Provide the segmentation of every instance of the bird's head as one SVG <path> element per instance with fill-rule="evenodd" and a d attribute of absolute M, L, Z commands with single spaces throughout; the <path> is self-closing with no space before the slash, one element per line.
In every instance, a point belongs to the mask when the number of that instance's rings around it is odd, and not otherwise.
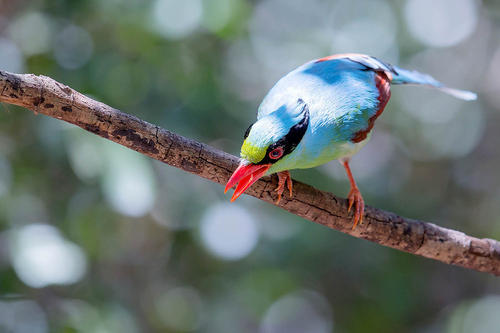
<path fill-rule="evenodd" d="M 294 150 L 302 139 L 306 131 L 309 124 L 309 111 L 307 105 L 300 98 L 292 108 L 284 105 L 268 115 L 259 119 L 247 129 L 244 136 L 244 140 L 241 150 L 241 162 L 230 178 L 225 188 L 225 193 L 235 185 L 238 184 L 234 193 L 231 199 L 233 201 L 240 196 L 243 192 L 260 178 L 276 163 L 294 151 Z"/>

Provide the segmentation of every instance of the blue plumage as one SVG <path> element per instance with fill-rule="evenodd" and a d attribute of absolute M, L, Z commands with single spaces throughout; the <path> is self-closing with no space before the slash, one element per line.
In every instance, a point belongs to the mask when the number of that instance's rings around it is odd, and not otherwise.
<path fill-rule="evenodd" d="M 435 79 L 431 76 L 427 74 L 420 73 L 420 72 L 403 69 L 393 66 L 398 75 L 394 75 L 391 84 L 411 84 L 422 85 L 431 87 L 436 88 L 444 92 L 457 98 L 469 101 L 474 100 L 478 97 L 475 93 L 468 91 L 451 88 L 445 86 L 440 82 Z"/>
<path fill-rule="evenodd" d="M 287 181 L 291 192 L 291 180 L 287 170 L 314 167 L 338 158 L 345 166 L 351 185 L 349 196 L 349 208 L 355 203 L 356 209 L 353 226 L 362 219 L 364 204 L 361 194 L 352 176 L 349 166 L 349 158 L 365 145 L 369 138 L 376 119 L 382 112 L 390 97 L 390 84 L 415 84 L 433 87 L 461 99 L 470 100 L 477 98 L 474 93 L 446 87 L 429 75 L 403 69 L 385 63 L 373 57 L 359 54 L 341 54 L 311 61 L 297 68 L 278 81 L 265 97 L 258 110 L 257 120 L 251 128 L 242 146 L 241 152 L 242 162 L 227 184 L 226 189 L 238 184 L 233 200 L 243 193 L 251 184 L 264 174 L 278 173 L 280 180 L 278 190 L 279 199 Z"/>
<path fill-rule="evenodd" d="M 375 82 L 375 72 L 368 69 L 362 64 L 344 58 L 325 61 L 312 61 L 298 68 L 279 80 L 264 99 L 258 110 L 258 123 L 273 114 L 276 109 L 286 106 L 288 110 L 292 110 L 298 99 L 302 99 L 308 106 L 311 113 L 310 125 L 302 141 L 293 153 L 274 164 L 267 173 L 272 173 L 297 168 L 309 168 L 322 164 L 331 160 L 351 155 L 358 151 L 366 142 L 357 143 L 351 142 L 354 134 L 368 127 L 370 118 L 377 113 L 379 92 Z M 255 133 L 255 141 L 259 140 L 261 133 Z M 249 138 L 252 142 L 254 136 L 251 132 Z"/>

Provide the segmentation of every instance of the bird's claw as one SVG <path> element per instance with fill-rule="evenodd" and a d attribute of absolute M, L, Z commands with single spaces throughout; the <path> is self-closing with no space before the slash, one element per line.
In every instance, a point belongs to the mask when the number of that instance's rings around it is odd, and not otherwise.
<path fill-rule="evenodd" d="M 293 195 L 293 190 L 292 192 L 293 187 L 292 180 L 289 171 L 278 172 L 278 187 L 274 190 L 277 192 L 278 196 L 277 200 L 276 200 L 275 204 L 279 204 L 280 201 L 285 188 L 285 182 L 286 184 L 291 198 Z"/>
<path fill-rule="evenodd" d="M 355 206 L 354 216 L 353 221 L 353 225 L 352 229 L 353 231 L 356 227 L 358 223 L 362 223 L 363 219 L 364 211 L 365 206 L 363 198 L 358 188 L 357 187 L 355 188 L 351 188 L 351 189 L 348 196 L 349 205 L 348 206 L 348 212 L 350 212 L 352 207 Z"/>

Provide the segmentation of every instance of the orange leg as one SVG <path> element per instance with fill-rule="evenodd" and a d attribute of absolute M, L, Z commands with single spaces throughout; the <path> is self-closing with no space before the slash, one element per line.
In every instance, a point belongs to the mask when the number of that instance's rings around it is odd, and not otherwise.
<path fill-rule="evenodd" d="M 291 198 L 293 194 L 292 189 L 293 185 L 292 184 L 292 179 L 290 175 L 289 171 L 283 171 L 278 173 L 277 172 L 278 178 L 278 186 L 275 190 L 278 194 L 278 198 L 276 202 L 274 203 L 279 204 L 280 201 L 285 188 L 285 184 L 286 182 L 289 192 Z"/>
<path fill-rule="evenodd" d="M 354 223 L 352 228 L 353 230 L 356 228 L 357 224 L 362 222 L 364 213 L 364 208 L 365 206 L 363 198 L 359 189 L 356 184 L 349 166 L 349 160 L 345 160 L 341 163 L 343 163 L 345 169 L 351 185 L 351 189 L 348 195 L 349 204 L 348 209 L 349 213 L 353 205 L 355 205 L 354 219 Z"/>

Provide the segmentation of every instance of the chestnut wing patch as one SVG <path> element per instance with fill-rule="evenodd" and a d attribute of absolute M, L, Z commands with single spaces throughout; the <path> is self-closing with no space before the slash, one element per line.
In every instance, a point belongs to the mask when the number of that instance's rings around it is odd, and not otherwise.
<path fill-rule="evenodd" d="M 352 142 L 357 143 L 365 140 L 367 136 L 372 129 L 375 123 L 375 121 L 382 113 L 386 105 L 389 100 L 391 95 L 390 88 L 390 80 L 387 76 L 385 72 L 379 71 L 381 72 L 376 72 L 375 78 L 375 82 L 377 89 L 379 93 L 377 111 L 373 116 L 369 118 L 367 127 L 355 133 L 351 139 Z"/>

